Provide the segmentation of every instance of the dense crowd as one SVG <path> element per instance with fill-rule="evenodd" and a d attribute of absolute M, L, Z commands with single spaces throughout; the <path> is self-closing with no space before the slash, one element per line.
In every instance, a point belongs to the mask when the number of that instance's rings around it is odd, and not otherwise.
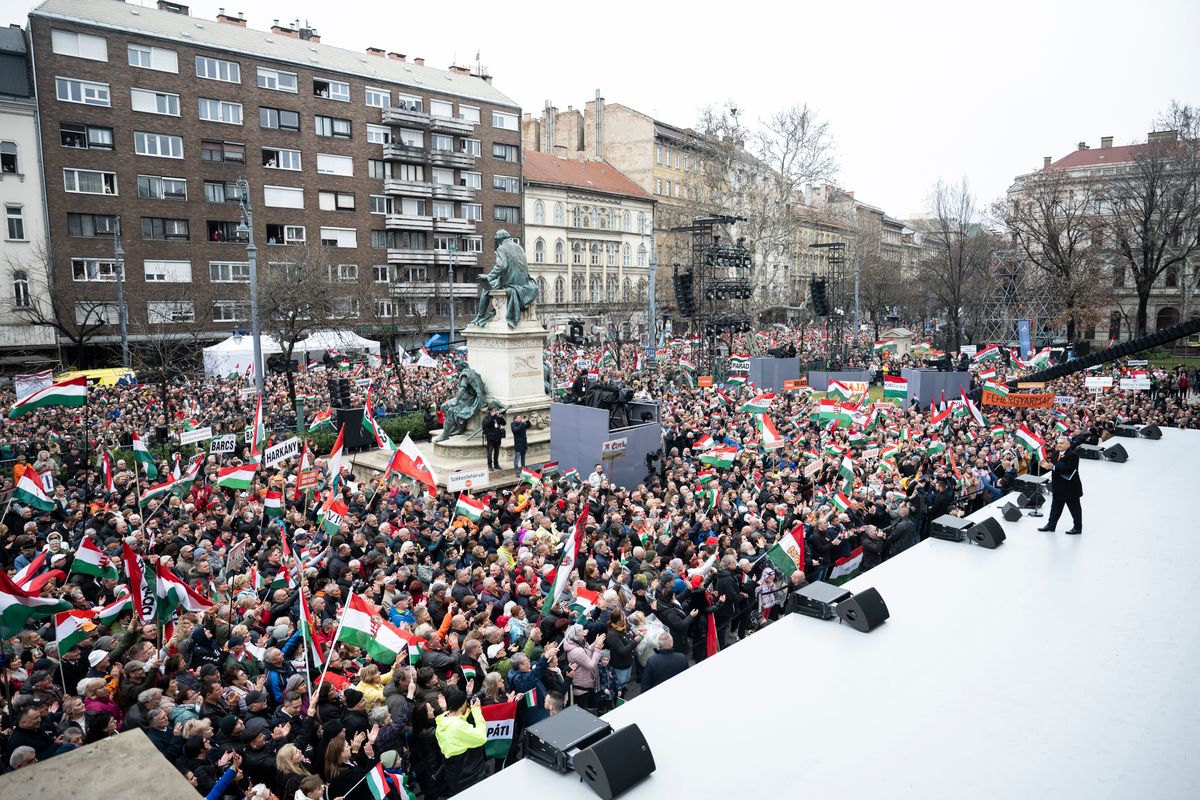
<path fill-rule="evenodd" d="M 1018 474 L 1041 469 L 1042 457 L 1016 436 L 1022 427 L 1049 442 L 1061 433 L 1105 439 L 1120 422 L 1200 428 L 1194 374 L 1152 370 L 1153 390 L 1088 393 L 1081 373 L 1055 382 L 1046 389 L 1067 400 L 1036 410 L 947 402 L 946 411 L 852 397 L 828 418 L 811 391 L 763 393 L 734 379 L 701 388 L 690 365 L 708 357 L 685 339 L 666 343 L 654 370 L 634 350 L 557 345 L 548 351 L 553 387 L 567 387 L 583 372 L 624 379 L 638 394 L 661 403 L 663 450 L 639 486 L 612 486 L 600 465 L 582 475 L 545 469 L 515 486 L 484 495 L 478 512 L 399 474 L 331 475 L 326 453 L 315 454 L 320 480 L 310 491 L 296 489 L 300 458 L 258 470 L 248 489 L 216 487 L 218 468 L 251 461 L 249 448 L 224 459 L 201 453 L 200 477 L 143 502 L 148 487 L 194 459 L 190 446 L 156 458 L 154 479 L 135 460 L 116 460 L 107 473 L 96 457 L 163 426 L 241 432 L 252 422 L 255 399 L 242 379 L 194 379 L 169 386 L 166 409 L 159 386 L 92 387 L 86 408 L 48 407 L 2 423 L 5 497 L 27 471 L 35 471 L 53 508 L 45 511 L 13 498 L 0 517 L 0 561 L 9 577 L 4 586 L 74 611 L 67 623 L 43 614 L 4 623 L 3 767 L 16 770 L 127 730 L 139 729 L 203 796 L 371 798 L 374 786 L 434 799 L 452 795 L 512 761 L 518 748 L 487 739 L 488 707 L 512 707 L 517 732 L 572 703 L 602 713 L 748 636 L 783 613 L 789 589 L 875 567 L 928 537 L 930 521 L 944 513 L 968 513 L 1007 492 Z M 369 378 L 377 415 L 414 407 L 432 414 L 454 390 L 454 366 L 442 358 L 435 367 L 352 364 L 350 375 Z M 732 342 L 735 354 L 757 347 L 794 347 L 801 358 L 821 356 L 829 347 L 823 331 L 780 327 Z M 327 406 L 330 368 L 312 367 L 292 376 L 309 420 Z M 263 404 L 267 428 L 294 426 L 286 378 L 272 375 Z M 158 612 L 144 614 L 135 568 L 189 590 L 158 598 Z M 862 346 L 856 363 L 880 378 L 914 361 Z M 785 534 L 803 542 L 802 563 L 787 571 L 768 551 Z M 355 599 L 372 619 L 367 640 L 347 636 L 343 610 Z M 1000 382 L 1021 372 L 1005 359 L 973 365 L 975 387 L 986 369 Z M 389 652 L 380 631 L 400 631 L 406 646 Z M 1129 369 L 1110 364 L 1085 375 L 1121 378 Z M 574 542 L 579 558 L 561 564 Z"/>

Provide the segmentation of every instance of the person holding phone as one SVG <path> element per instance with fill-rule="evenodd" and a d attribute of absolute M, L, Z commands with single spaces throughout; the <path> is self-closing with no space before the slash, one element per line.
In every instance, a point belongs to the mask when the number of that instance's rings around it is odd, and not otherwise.
<path fill-rule="evenodd" d="M 438 697 L 438 703 L 442 712 L 436 718 L 436 739 L 445 761 L 446 792 L 451 797 L 488 777 L 487 764 L 484 748 L 487 741 L 487 725 L 481 710 L 481 700 L 477 697 L 468 702 L 468 694 L 456 686 L 448 686 Z M 468 681 L 468 689 L 473 690 L 474 679 Z"/>

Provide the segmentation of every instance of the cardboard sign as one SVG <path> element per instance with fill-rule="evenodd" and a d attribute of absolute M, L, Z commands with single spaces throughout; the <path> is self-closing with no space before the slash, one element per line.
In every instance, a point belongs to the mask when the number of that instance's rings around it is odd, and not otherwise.
<path fill-rule="evenodd" d="M 363 387 L 371 385 L 372 379 L 370 378 L 359 378 L 354 381 L 356 387 Z"/>
<path fill-rule="evenodd" d="M 785 391 L 802 389 L 808 387 L 808 382 L 807 377 L 801 377 L 803 378 L 789 380 L 785 380 L 783 386 Z"/>
<path fill-rule="evenodd" d="M 302 490 L 310 488 L 314 486 L 318 483 L 320 476 L 319 470 L 305 470 L 298 473 L 297 477 L 296 486 L 298 490 Z"/>
<path fill-rule="evenodd" d="M 467 470 L 461 470 L 447 475 L 446 487 L 449 492 L 476 491 L 486 488 L 490 485 L 489 478 L 489 471 L 485 468 L 476 468 Z"/>
<path fill-rule="evenodd" d="M 181 431 L 179 435 L 179 440 L 181 445 L 191 444 L 200 441 L 211 439 L 213 438 L 212 427 L 204 427 L 188 431 Z"/>
<path fill-rule="evenodd" d="M 240 573 L 241 569 L 245 561 L 245 555 L 248 541 L 243 539 L 236 542 L 230 546 L 227 552 L 225 566 L 226 573 L 235 574 Z"/>
<path fill-rule="evenodd" d="M 1106 377 L 1089 376 L 1085 378 L 1085 387 L 1089 389 L 1097 389 L 1112 388 L 1114 379 L 1110 376 Z"/>
<path fill-rule="evenodd" d="M 1005 398 L 990 392 L 985 392 L 982 397 L 983 405 L 987 405 L 1014 408 L 1037 409 L 1047 409 L 1053 406 L 1055 394 L 1021 394 L 1011 393 Z"/>
<path fill-rule="evenodd" d="M 602 443 L 601 454 L 601 458 L 612 458 L 624 453 L 627 447 L 627 436 L 621 438 L 607 441 Z"/>
<path fill-rule="evenodd" d="M 1076 397 L 1070 396 L 1056 395 L 1054 401 L 1054 406 L 1072 406 L 1077 402 Z"/>
<path fill-rule="evenodd" d="M 254 387 L 250 387 L 239 390 L 239 397 L 244 398 L 255 395 L 257 393 L 257 389 Z"/>
<path fill-rule="evenodd" d="M 285 441 L 267 448 L 264 453 L 264 466 L 274 466 L 285 460 L 299 455 L 301 450 L 301 440 L 295 436 Z"/>
<path fill-rule="evenodd" d="M 229 454 L 236 451 L 237 442 L 237 438 L 236 434 L 226 434 L 212 439 L 210 443 L 210 454 Z"/>
<path fill-rule="evenodd" d="M 1019 389 L 1045 389 L 1045 382 L 1018 382 L 1017 387 Z"/>
<path fill-rule="evenodd" d="M 713 386 L 713 380 L 712 376 L 699 376 L 697 379 L 697 383 L 698 387 L 705 388 L 709 388 Z"/>
<path fill-rule="evenodd" d="M 861 454 L 861 458 L 865 459 L 869 459 L 878 457 L 880 453 L 880 449 L 878 447 L 874 447 L 863 450 Z"/>
<path fill-rule="evenodd" d="M 1141 391 L 1149 391 L 1151 387 L 1151 383 L 1149 378 L 1124 378 L 1120 380 L 1120 389 L 1124 390 Z"/>
<path fill-rule="evenodd" d="M 803 470 L 803 473 L 806 477 L 811 478 L 817 474 L 821 470 L 824 465 L 823 460 L 819 459 L 814 461 Z"/>
<path fill-rule="evenodd" d="M 961 345 L 959 349 L 960 354 L 966 355 L 971 357 L 975 357 L 977 353 L 977 345 Z"/>
<path fill-rule="evenodd" d="M 848 388 L 853 392 L 859 394 L 867 394 L 869 387 L 869 383 L 866 381 L 840 381 L 840 383 Z"/>
<path fill-rule="evenodd" d="M 1127 359 L 1126 365 L 1132 367 L 1141 367 L 1148 366 L 1148 359 Z"/>

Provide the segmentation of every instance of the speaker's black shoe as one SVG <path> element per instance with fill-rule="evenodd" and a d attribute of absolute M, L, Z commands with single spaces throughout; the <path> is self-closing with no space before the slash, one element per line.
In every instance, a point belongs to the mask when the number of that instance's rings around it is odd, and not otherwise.
<path fill-rule="evenodd" d="M 1072 528 L 1065 532 L 1065 533 L 1069 535 L 1079 535 L 1082 533 L 1081 529 L 1076 528 Z"/>
<path fill-rule="evenodd" d="M 1054 528 L 1049 526 L 1044 526 L 1037 529 L 1038 531 L 1047 532 L 1054 532 Z"/>

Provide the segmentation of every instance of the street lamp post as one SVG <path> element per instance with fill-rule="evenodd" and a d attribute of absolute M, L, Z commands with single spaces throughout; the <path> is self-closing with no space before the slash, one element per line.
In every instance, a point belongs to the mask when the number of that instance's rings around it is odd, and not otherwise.
<path fill-rule="evenodd" d="M 647 324 L 648 343 L 647 350 L 647 368 L 654 368 L 656 361 L 657 329 L 656 318 L 656 266 L 653 230 L 650 235 L 648 295 Z M 643 238 L 645 230 L 643 227 Z"/>
<path fill-rule="evenodd" d="M 261 344 L 261 333 L 258 304 L 257 259 L 257 248 L 253 241 L 252 212 L 248 181 L 244 178 L 239 178 L 236 183 L 239 191 L 239 199 L 242 215 L 242 219 L 237 232 L 247 235 L 247 244 L 246 248 L 250 279 L 250 302 L 255 380 L 256 388 L 260 399 L 264 391 L 264 375 Z"/>
<path fill-rule="evenodd" d="M 454 291 L 455 279 L 456 257 L 457 248 L 455 244 L 451 244 L 449 248 L 450 250 L 450 261 L 448 267 L 449 320 L 449 332 L 447 346 L 447 351 L 452 353 L 452 344 L 455 339 L 456 332 L 455 311 L 455 300 Z"/>
<path fill-rule="evenodd" d="M 124 252 L 121 240 L 120 220 L 116 219 L 114 230 L 114 247 L 117 289 L 119 328 L 121 341 L 122 367 L 130 368 L 130 360 L 127 329 L 127 307 L 124 292 Z"/>

